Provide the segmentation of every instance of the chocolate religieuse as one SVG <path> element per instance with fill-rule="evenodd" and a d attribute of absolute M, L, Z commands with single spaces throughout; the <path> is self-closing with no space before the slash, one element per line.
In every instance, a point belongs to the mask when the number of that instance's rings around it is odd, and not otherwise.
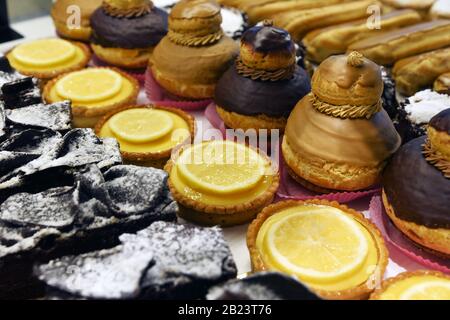
<path fill-rule="evenodd" d="M 450 256 L 450 219 L 449 210 L 450 188 L 450 109 L 446 109 L 432 118 L 428 127 L 428 136 L 423 136 L 412 140 L 400 148 L 386 168 L 383 178 L 383 201 L 385 205 L 386 211 L 397 227 L 411 239 L 417 243 L 446 257 Z"/>
<path fill-rule="evenodd" d="M 92 37 L 92 48 L 97 57 L 106 62 L 120 67 L 133 68 L 145 68 L 153 49 L 166 34 L 168 27 L 168 16 L 166 12 L 154 6 L 152 2 L 148 0 L 134 0 L 130 1 L 120 0 L 105 0 L 100 8 L 95 11 L 91 17 Z"/>
<path fill-rule="evenodd" d="M 296 65 L 295 46 L 288 32 L 282 29 L 273 27 L 271 21 L 265 21 L 263 25 L 254 27 L 246 31 L 242 38 L 240 46 L 240 55 L 233 66 L 226 71 L 216 86 L 215 99 L 218 113 L 228 127 L 239 129 L 278 129 L 283 131 L 286 124 L 287 118 L 297 102 L 310 91 L 310 80 L 305 70 Z"/>
<path fill-rule="evenodd" d="M 312 92 L 301 100 L 294 109 L 289 117 L 282 146 L 282 150 L 290 175 L 300 183 L 313 191 L 325 193 L 337 190 L 350 191 L 368 188 L 380 181 L 382 171 L 387 161 L 400 145 L 400 138 L 387 113 L 382 107 L 381 97 L 383 89 L 383 85 L 380 67 L 357 52 L 353 52 L 348 55 L 337 55 L 327 58 L 318 68 L 312 78 Z"/>

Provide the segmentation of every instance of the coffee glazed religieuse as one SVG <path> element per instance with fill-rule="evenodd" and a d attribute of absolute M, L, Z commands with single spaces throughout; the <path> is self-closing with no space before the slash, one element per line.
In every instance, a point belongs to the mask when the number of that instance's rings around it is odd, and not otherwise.
<path fill-rule="evenodd" d="M 221 25 L 222 19 L 219 6 L 216 2 L 205 0 L 182 0 L 173 7 L 169 17 L 169 31 L 167 36 L 163 38 L 155 49 L 149 65 L 155 79 L 163 88 L 172 94 L 182 98 L 191 99 L 205 99 L 213 97 L 216 83 L 238 54 L 238 45 L 230 38 L 224 34 Z"/>
<path fill-rule="evenodd" d="M 400 146 L 400 138 L 386 112 L 382 107 L 381 97 L 383 89 L 380 67 L 357 52 L 353 52 L 348 55 L 338 55 L 327 58 L 318 68 L 312 78 L 312 91 L 299 102 L 289 117 L 282 146 L 282 152 L 290 173 L 298 182 L 311 190 L 324 193 L 338 190 L 350 191 L 368 188 L 379 182 L 381 173 L 388 159 Z"/>
<path fill-rule="evenodd" d="M 296 64 L 295 45 L 287 31 L 273 27 L 271 21 L 265 21 L 262 26 L 256 26 L 246 31 L 243 35 L 240 46 L 240 54 L 235 63 L 223 75 L 216 86 L 215 99 L 218 113 L 228 127 L 236 129 L 275 129 L 284 130 L 288 116 L 298 101 L 310 91 L 310 80 L 307 72 Z"/>

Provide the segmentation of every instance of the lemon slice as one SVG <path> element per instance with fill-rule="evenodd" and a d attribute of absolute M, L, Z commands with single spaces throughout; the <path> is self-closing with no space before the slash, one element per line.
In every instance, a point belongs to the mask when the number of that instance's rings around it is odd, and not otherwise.
<path fill-rule="evenodd" d="M 156 140 L 168 134 L 174 128 L 174 123 L 171 117 L 163 110 L 144 108 L 140 108 L 136 109 L 131 109 L 120 112 L 110 118 L 109 125 L 114 134 L 122 139 L 132 143 L 142 143 Z"/>
<path fill-rule="evenodd" d="M 214 141 L 198 144 L 193 146 L 183 152 L 177 162 L 177 170 L 181 177 L 190 182 L 190 186 L 194 189 L 208 193 L 225 194 L 229 194 L 251 189 L 262 179 L 266 172 L 268 161 L 253 150 L 244 145 L 228 141 Z"/>
<path fill-rule="evenodd" d="M 432 281 L 429 281 L 417 284 L 409 288 L 403 292 L 400 296 L 400 300 L 450 300 L 450 281 L 442 280 L 436 280 Z"/>
<path fill-rule="evenodd" d="M 93 102 L 105 100 L 114 96 L 121 90 L 123 81 L 121 74 L 109 69 L 100 69 L 92 68 L 70 73 L 58 81 L 56 85 L 56 90 L 59 96 L 63 98 L 78 102 Z"/>
<path fill-rule="evenodd" d="M 329 282 L 342 279 L 358 270 L 365 263 L 369 250 L 369 246 L 359 223 L 338 209 L 329 207 L 311 206 L 311 210 L 303 210 L 286 215 L 277 220 L 268 228 L 265 240 L 267 251 L 273 262 L 282 270 L 288 273 L 293 274 L 306 281 L 310 280 L 318 283 Z M 269 218 L 266 222 L 270 223 Z M 276 215 L 271 218 L 276 218 Z"/>
<path fill-rule="evenodd" d="M 31 66 L 50 66 L 65 62 L 75 56 L 76 52 L 75 46 L 71 43 L 67 41 L 59 39 L 43 39 L 22 44 L 16 47 L 12 52 L 13 57 L 20 63 Z"/>

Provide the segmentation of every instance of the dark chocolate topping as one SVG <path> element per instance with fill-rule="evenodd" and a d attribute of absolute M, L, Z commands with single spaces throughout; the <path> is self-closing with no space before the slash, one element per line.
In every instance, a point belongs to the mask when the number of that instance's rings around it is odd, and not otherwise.
<path fill-rule="evenodd" d="M 19 108 L 35 104 L 38 104 L 42 102 L 41 93 L 39 88 L 37 84 L 37 80 L 29 77 L 24 78 L 24 77 L 16 73 L 6 74 L 0 75 L 0 83 L 7 82 L 0 86 L 0 93 L 7 109 Z"/>
<path fill-rule="evenodd" d="M 292 79 L 272 82 L 273 81 L 265 81 L 253 80 L 238 74 L 233 64 L 223 75 L 216 86 L 215 97 L 215 101 L 217 105 L 228 111 L 244 115 L 253 116 L 262 114 L 273 117 L 288 117 L 290 113 L 300 99 L 311 91 L 309 75 L 300 66 L 296 70 Z"/>
<path fill-rule="evenodd" d="M 393 208 L 397 217 L 403 220 L 411 222 L 431 228 L 450 228 L 450 212 L 449 208 L 450 190 L 450 180 L 446 178 L 436 167 L 426 161 L 422 153 L 423 146 L 427 137 L 423 136 L 413 140 L 402 146 L 392 159 L 386 168 L 383 177 L 383 187 L 389 202 Z"/>
<path fill-rule="evenodd" d="M 110 16 L 101 8 L 97 9 L 91 17 L 91 25 L 93 32 L 92 41 L 95 43 L 105 47 L 109 47 L 131 49 L 143 49 L 153 47 L 166 35 L 168 28 L 168 16 L 166 12 L 158 8 L 154 7 L 149 13 L 139 17 L 129 18 L 118 18 Z"/>
<path fill-rule="evenodd" d="M 207 298 L 209 300 L 320 300 L 317 296 L 310 291 L 302 284 L 294 278 L 284 274 L 276 272 L 261 272 L 249 276 L 241 280 L 232 280 L 228 282 L 212 288 L 209 292 Z"/>
<path fill-rule="evenodd" d="M 447 132 L 447 134 L 450 134 L 450 108 L 442 111 L 436 115 L 430 120 L 429 125 L 438 131 L 443 132 Z"/>
<path fill-rule="evenodd" d="M 1 72 L 10 73 L 14 72 L 14 70 L 10 64 L 6 56 L 1 56 L 0 59 L 0 70 Z"/>
<path fill-rule="evenodd" d="M 252 46 L 255 51 L 265 53 L 271 52 L 279 50 L 290 49 L 288 50 L 294 52 L 294 43 L 291 38 L 290 34 L 285 30 L 271 26 L 256 26 L 247 30 L 243 35 L 241 40 L 244 44 L 248 44 Z"/>

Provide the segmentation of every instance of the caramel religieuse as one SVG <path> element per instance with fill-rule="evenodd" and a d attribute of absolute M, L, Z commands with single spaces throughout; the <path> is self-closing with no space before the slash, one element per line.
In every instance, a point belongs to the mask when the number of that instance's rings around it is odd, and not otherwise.
<path fill-rule="evenodd" d="M 265 21 L 263 25 L 254 27 L 246 31 L 242 38 L 240 46 L 240 54 L 235 63 L 226 71 L 217 84 L 215 94 L 215 101 L 217 105 L 217 111 L 227 126 L 236 129 L 275 129 L 284 130 L 288 116 L 297 102 L 310 91 L 310 80 L 305 70 L 296 65 L 295 46 L 288 32 L 272 26 L 271 22 Z"/>
<path fill-rule="evenodd" d="M 450 188 L 450 109 L 446 109 L 432 118 L 428 126 L 428 135 L 417 138 L 402 146 L 386 168 L 383 178 L 383 200 L 387 213 L 397 227 L 409 238 L 420 245 L 441 255 L 450 257 L 450 219 L 449 210 Z"/>
<path fill-rule="evenodd" d="M 388 159 L 400 146 L 400 138 L 387 113 L 382 107 L 380 98 L 382 94 L 383 86 L 380 67 L 355 51 L 350 54 L 331 56 L 322 63 L 313 75 L 312 82 L 312 91 L 299 102 L 289 117 L 282 146 L 282 151 L 290 173 L 299 183 L 314 191 L 321 192 L 330 192 L 334 190 L 357 190 L 367 188 L 379 182 L 381 173 Z"/>
<path fill-rule="evenodd" d="M 92 48 L 97 57 L 110 64 L 121 67 L 136 69 L 145 68 L 152 53 L 153 49 L 167 33 L 167 13 L 161 9 L 155 7 L 151 1 L 147 0 L 104 0 L 101 8 L 95 11 L 91 18 L 91 25 L 93 30 L 92 37 Z"/>
<path fill-rule="evenodd" d="M 149 65 L 156 80 L 165 90 L 179 97 L 189 99 L 204 99 L 213 97 L 216 83 L 238 54 L 238 46 L 233 40 L 224 34 L 221 28 L 222 19 L 219 4 L 206 0 L 182 0 L 173 7 L 169 17 L 169 31 L 167 36 L 163 38 L 155 49 Z"/>

